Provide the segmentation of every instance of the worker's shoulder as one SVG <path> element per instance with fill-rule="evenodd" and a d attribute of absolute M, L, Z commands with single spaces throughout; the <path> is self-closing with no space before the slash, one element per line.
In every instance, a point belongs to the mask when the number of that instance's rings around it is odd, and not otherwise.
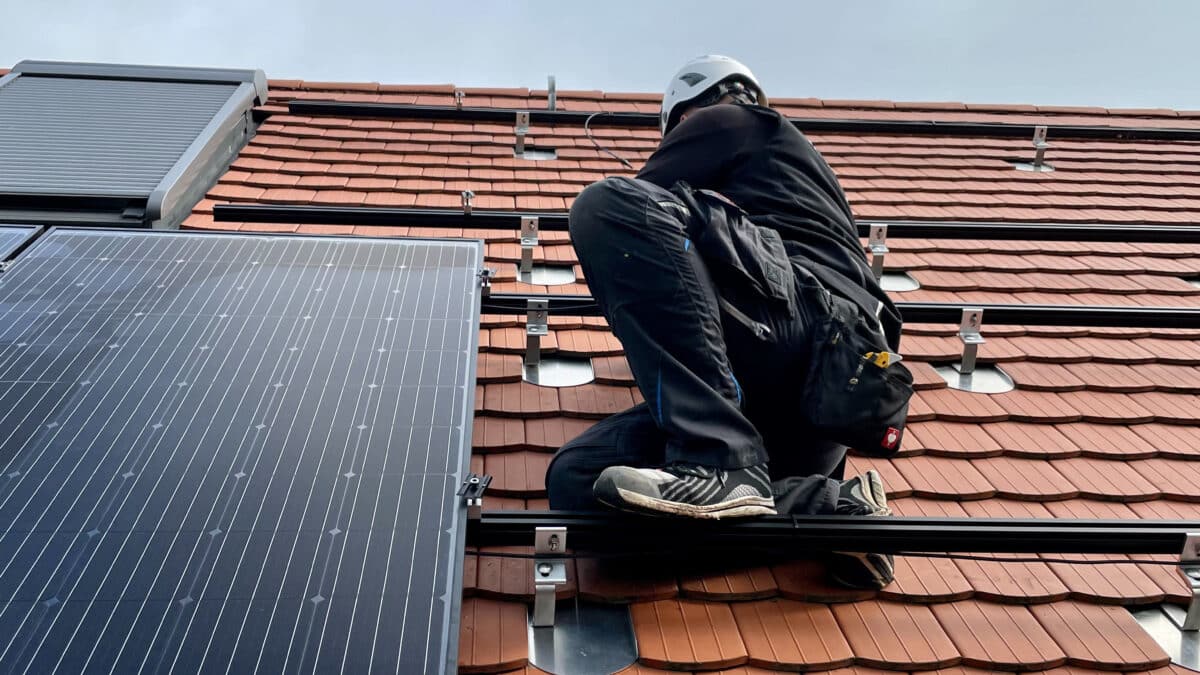
<path fill-rule="evenodd" d="M 779 114 L 773 110 L 762 106 L 728 103 L 709 106 L 698 110 L 688 117 L 688 122 L 696 122 L 695 126 L 706 124 L 714 126 L 742 126 L 760 124 L 766 121 L 779 118 Z"/>

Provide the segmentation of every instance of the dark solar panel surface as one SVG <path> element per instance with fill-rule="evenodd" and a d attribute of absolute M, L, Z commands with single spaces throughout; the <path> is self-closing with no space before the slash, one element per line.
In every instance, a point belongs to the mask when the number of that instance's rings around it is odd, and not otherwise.
<path fill-rule="evenodd" d="M 456 659 L 464 512 L 454 494 L 467 465 L 478 325 L 478 242 L 61 230 L 40 237 L 0 280 L 0 672 L 443 672 Z"/>
<path fill-rule="evenodd" d="M 6 260 L 10 256 L 38 232 L 39 228 L 34 226 L 12 225 L 0 225 L 0 261 Z"/>

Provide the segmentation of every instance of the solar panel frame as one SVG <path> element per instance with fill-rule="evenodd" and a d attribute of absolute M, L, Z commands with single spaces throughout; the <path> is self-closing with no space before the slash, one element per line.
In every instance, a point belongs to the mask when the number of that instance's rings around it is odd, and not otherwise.
<path fill-rule="evenodd" d="M 24 225 L 0 224 L 0 262 L 6 261 L 26 245 L 42 231 L 43 227 L 35 225 Z"/>
<path fill-rule="evenodd" d="M 457 641 L 459 629 L 465 542 L 465 509 L 460 501 L 455 497 L 454 492 L 469 469 L 470 455 L 470 433 L 474 407 L 475 381 L 477 364 L 476 360 L 480 307 L 479 299 L 480 291 L 475 280 L 475 275 L 483 260 L 482 242 L 458 239 L 430 239 L 380 240 L 350 236 L 316 236 L 285 234 L 272 234 L 268 235 L 258 234 L 243 234 L 223 233 L 217 234 L 203 233 L 126 230 L 107 228 L 64 228 L 54 228 L 45 236 L 18 257 L 19 264 L 24 265 L 30 260 L 36 257 L 45 246 L 53 246 L 55 242 L 54 234 L 62 232 L 92 235 L 101 235 L 105 233 L 118 233 L 125 236 L 158 237 L 196 237 L 208 239 L 215 237 L 228 237 L 246 239 L 251 238 L 263 240 L 283 240 L 294 239 L 344 241 L 359 244 L 374 242 L 395 245 L 409 245 L 415 243 L 436 244 L 440 243 L 459 247 L 466 246 L 470 248 L 467 264 L 455 269 L 456 273 L 470 274 L 463 288 L 468 289 L 467 297 L 464 301 L 466 327 L 461 331 L 466 340 L 465 351 L 461 361 L 464 377 L 458 380 L 460 395 L 452 400 L 456 407 L 461 404 L 461 417 L 457 418 L 460 424 L 457 437 L 457 443 L 454 447 L 457 451 L 457 461 L 451 465 L 452 458 L 448 456 L 444 484 L 441 490 L 432 490 L 430 494 L 442 496 L 443 515 L 448 511 L 452 519 L 449 532 L 445 535 L 448 540 L 447 544 L 453 547 L 452 553 L 443 559 L 437 558 L 438 564 L 445 569 L 446 595 L 440 598 L 433 597 L 434 607 L 439 599 L 446 604 L 446 610 L 441 615 L 440 645 L 441 663 L 427 663 L 426 672 L 455 672 L 457 657 Z M 431 611 L 428 637 L 432 641 L 435 631 L 433 624 L 434 617 Z M 379 618 L 383 617 L 385 596 L 381 595 L 379 599 Z M 307 670 L 306 662 L 287 666 L 285 661 L 284 667 L 288 669 L 298 665 Z M 416 413 L 416 407 L 423 404 L 424 399 L 418 398 L 414 404 L 414 417 Z M 4 299 L 4 284 L 0 282 L 0 300 Z M 197 602 L 197 614 L 200 606 L 206 600 L 201 597 Z M 315 671 L 320 664 L 314 660 L 311 665 Z M 0 378 L 3 378 L 2 369 L 4 362 L 0 359 Z M 0 469 L 4 466 L 5 458 L 0 455 Z M 452 441 L 456 437 L 451 430 L 447 435 Z M 0 610 L 4 607 L 4 598 L 0 598 Z M 430 646 L 426 644 L 426 658 L 428 658 Z M 353 532 L 347 532 L 344 539 L 349 539 Z M 396 665 L 397 669 L 401 668 L 402 662 L 397 660 Z M 435 474 L 412 474 L 424 476 L 441 474 L 435 471 Z M 383 478 L 381 473 L 380 482 L 380 490 L 382 491 Z M 367 563 L 364 557 L 363 568 L 365 574 Z M 439 368 L 446 357 L 442 356 L 439 362 Z M 88 536 L 93 536 L 93 532 L 82 532 Z M 16 277 L 8 277 L 9 282 L 13 282 Z M 343 556 L 348 545 L 343 544 Z M 410 475 L 405 473 L 401 483 Z M 444 299 L 436 296 L 434 298 L 440 302 Z M 399 287 L 391 293 L 400 293 Z M 4 346 L 0 335 L 0 348 Z M 439 526 L 439 539 L 443 536 Z M 351 646 L 347 643 L 347 656 Z M 288 656 L 291 656 L 291 648 L 289 644 Z M 266 670 L 272 670 L 272 665 L 268 665 Z M 158 262 L 172 262 L 166 259 Z M 431 317 L 438 310 L 432 310 Z M 0 399 L 4 392 L 0 389 Z M 360 577 L 360 587 L 364 577 Z M 435 574 L 435 580 L 441 577 Z M 1 537 L 5 530 L 0 530 Z M 226 534 L 233 535 L 233 530 Z M 414 550 L 413 559 L 417 558 Z M 327 620 L 331 609 L 326 614 Z M 355 608 L 358 602 L 356 595 Z M 427 337 L 431 333 L 427 329 Z M 250 612 L 252 608 L 248 608 L 246 612 Z M 180 643 L 180 651 L 184 647 Z M 230 664 L 234 663 L 231 656 Z M 57 600 L 56 596 L 50 600 Z M 305 315 L 304 319 L 311 318 Z M 346 661 L 343 660 L 343 669 Z M 248 539 L 253 538 L 247 534 Z M 132 632 L 134 626 L 129 628 Z M 189 593 L 188 600 L 192 597 Z M 0 642 L 5 641 L 0 637 Z M 4 353 L 0 350 L 0 356 Z M 306 656 L 302 653 L 301 658 Z"/>

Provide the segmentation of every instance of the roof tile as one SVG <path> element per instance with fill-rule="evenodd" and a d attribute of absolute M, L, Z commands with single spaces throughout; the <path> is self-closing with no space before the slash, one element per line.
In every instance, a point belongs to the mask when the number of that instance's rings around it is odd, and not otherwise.
<path fill-rule="evenodd" d="M 494 452 L 518 450 L 526 447 L 523 421 L 518 419 L 481 416 L 475 416 L 472 437 L 472 445 L 477 451 Z"/>
<path fill-rule="evenodd" d="M 997 496 L 1021 500 L 1034 500 L 1067 499 L 1077 496 L 1079 491 L 1056 467 L 1075 460 L 1063 460 L 1059 462 L 1008 457 L 999 457 L 974 462 L 973 466 L 981 473 L 995 490 Z M 1103 461 L 1101 460 L 1076 460 L 1080 461 Z"/>
<path fill-rule="evenodd" d="M 655 601 L 631 605 L 631 614 L 641 662 L 647 665 L 675 670 L 688 669 L 712 669 L 741 665 L 747 662 L 747 650 L 729 605 L 722 603 L 705 603 L 671 600 Z"/>
<path fill-rule="evenodd" d="M 493 476 L 493 481 L 489 488 L 489 493 L 511 496 L 537 496 L 545 493 L 545 474 L 552 455 L 542 452 L 519 451 L 497 454 L 489 454 L 484 456 L 483 472 Z"/>
<path fill-rule="evenodd" d="M 1170 662 L 1170 658 L 1126 610 L 1115 607 L 1070 602 L 1034 607 L 1030 610 L 1041 625 L 1066 654 L 1071 665 L 1099 669 L 1152 668 L 1163 666 Z"/>
<path fill-rule="evenodd" d="M 850 665 L 853 660 L 853 653 L 828 606 L 779 599 L 732 604 L 732 611 L 745 643 L 750 665 L 768 668 L 796 670 L 830 669 Z"/>
<path fill-rule="evenodd" d="M 699 600 L 725 601 L 762 599 L 775 596 L 779 590 L 770 567 L 759 566 L 738 569 L 734 568 L 727 571 L 681 578 L 679 584 L 683 596 Z"/>
<path fill-rule="evenodd" d="M 1154 483 L 1136 471 L 1134 467 L 1140 462 L 1129 462 L 1112 459 L 1102 459 L 1081 457 L 1054 463 L 1068 482 L 1077 488 L 1080 496 L 1101 500 L 1130 501 L 1140 501 L 1158 498 L 1160 494 Z"/>
<path fill-rule="evenodd" d="M 896 556 L 894 560 L 895 578 L 892 584 L 880 591 L 880 598 L 924 603 L 949 602 L 969 598 L 975 591 L 952 559 L 914 556 Z"/>
<path fill-rule="evenodd" d="M 482 547 L 476 557 L 477 575 L 477 595 L 481 597 L 497 597 L 503 599 L 531 600 L 534 595 L 534 560 L 530 558 L 517 558 L 498 555 L 488 555 L 489 553 L 514 554 L 533 554 L 532 547 L 509 546 L 505 547 Z M 567 583 L 557 587 L 556 592 L 557 597 L 571 597 L 575 595 L 577 574 L 573 560 L 567 560 Z"/>
<path fill-rule="evenodd" d="M 461 607 L 461 626 L 459 642 L 459 671 L 465 673 L 483 673 L 507 670 L 523 666 L 527 661 L 528 654 L 526 633 L 527 615 L 524 603 L 504 602 L 479 598 L 465 598 Z"/>
<path fill-rule="evenodd" d="M 1063 432 L 1062 428 L 1069 425 L 1059 425 L 1036 424 L 1011 421 L 983 425 L 982 429 L 1003 450 L 1004 454 L 1029 458 L 1056 459 L 1080 455 L 1082 451 L 1076 443 Z"/>
<path fill-rule="evenodd" d="M 912 493 L 917 496 L 963 499 L 980 499 L 993 496 L 997 490 L 992 484 L 976 467 L 973 463 L 959 459 L 927 456 L 894 459 L 890 462 L 911 487 Z M 885 477 L 885 483 L 890 493 L 891 488 Z"/>
<path fill-rule="evenodd" d="M 834 606 L 832 610 L 855 657 L 856 663 L 893 669 L 922 670 L 949 666 L 958 663 L 961 658 L 957 649 L 928 607 L 890 602 L 868 601 Z"/>
<path fill-rule="evenodd" d="M 641 561 L 625 561 L 591 558 L 579 558 L 576 562 L 580 598 L 596 602 L 617 603 L 643 602 L 672 599 L 678 597 L 679 589 L 675 575 L 663 565 L 646 565 Z"/>
<path fill-rule="evenodd" d="M 1037 670 L 1056 667 L 1066 663 L 1067 656 L 1026 607 L 969 601 L 932 606 L 932 611 L 962 656 L 964 665 L 1005 670 Z"/>
<path fill-rule="evenodd" d="M 772 566 L 772 574 L 777 584 L 779 593 L 785 598 L 806 602 L 832 603 L 851 602 L 872 598 L 876 594 L 872 591 L 851 589 L 832 583 L 828 573 L 828 564 L 820 560 L 812 559 L 798 559 Z"/>
<path fill-rule="evenodd" d="M 594 421 L 574 418 L 560 417 L 553 417 L 541 419 L 524 419 L 526 441 L 531 448 L 547 450 L 553 450 L 561 447 L 593 425 Z"/>
<path fill-rule="evenodd" d="M 1144 477 L 1160 491 L 1164 497 L 1185 501 L 1200 501 L 1200 496 L 1195 487 L 1200 484 L 1200 462 L 1160 458 L 1155 458 L 1129 463 L 1134 470 Z"/>

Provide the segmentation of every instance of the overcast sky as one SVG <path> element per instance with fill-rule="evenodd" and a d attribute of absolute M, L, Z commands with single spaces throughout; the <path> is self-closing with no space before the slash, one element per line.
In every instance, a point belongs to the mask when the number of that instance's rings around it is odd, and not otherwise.
<path fill-rule="evenodd" d="M 338 0 L 191 0 L 53 0 L 34 2 L 9 1 L 0 13 L 0 65 L 35 59 L 263 68 L 271 78 L 544 88 L 547 74 L 556 74 L 559 88 L 658 92 L 687 57 L 723 52 L 749 64 L 772 96 L 1057 104 L 1200 109 L 1200 0 L 727 0 L 472 1 Z"/>

